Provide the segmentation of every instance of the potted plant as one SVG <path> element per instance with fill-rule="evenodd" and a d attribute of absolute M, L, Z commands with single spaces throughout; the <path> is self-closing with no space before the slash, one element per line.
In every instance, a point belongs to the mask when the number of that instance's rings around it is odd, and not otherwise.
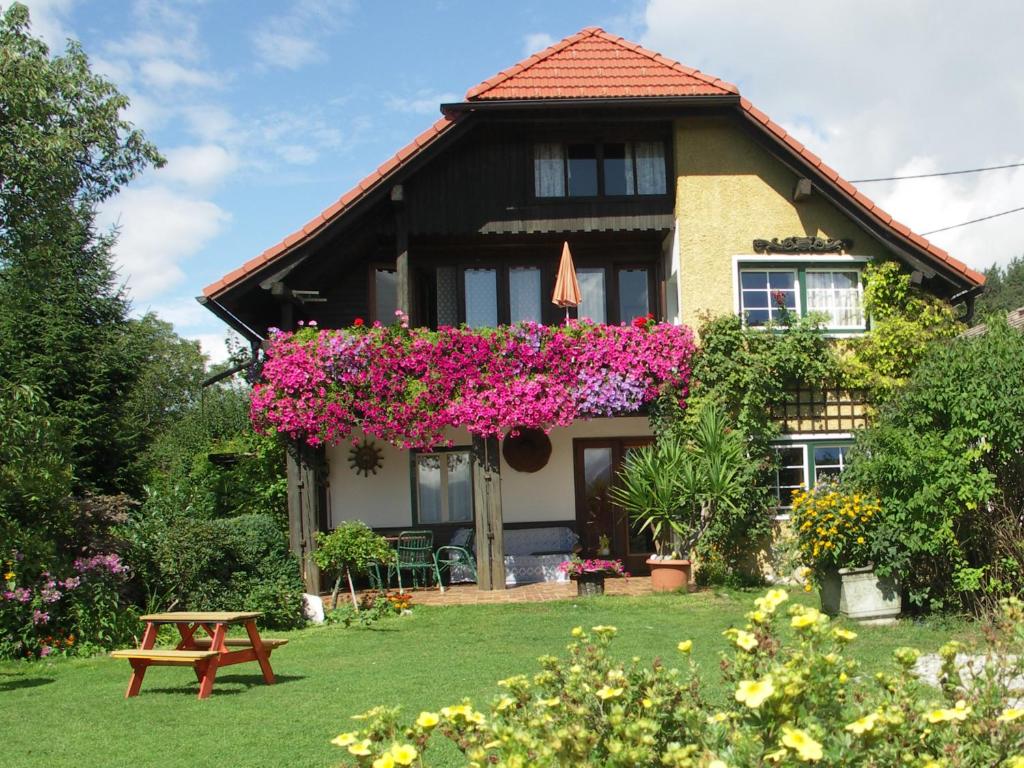
<path fill-rule="evenodd" d="M 570 559 L 559 564 L 558 568 L 576 582 L 578 595 L 604 594 L 604 585 L 606 577 L 628 577 L 621 560 L 595 559 L 581 559 L 575 555 Z"/>
<path fill-rule="evenodd" d="M 336 572 L 337 576 L 331 595 L 331 607 L 336 608 L 342 577 L 347 580 L 354 609 L 358 612 L 359 606 L 356 598 L 352 575 L 368 575 L 373 568 L 389 563 L 394 559 L 395 553 L 385 538 L 375 533 L 361 521 L 350 521 L 339 526 L 329 533 L 319 532 L 316 536 L 317 549 L 312 553 L 312 558 L 319 568 Z"/>
<path fill-rule="evenodd" d="M 875 623 L 891 623 L 901 613 L 901 597 L 898 583 L 894 579 L 876 574 L 872 560 L 873 540 L 882 508 L 877 500 L 858 493 L 846 492 L 832 485 L 824 485 L 807 492 L 798 492 L 793 499 L 791 521 L 803 562 L 809 569 L 811 581 L 819 586 L 822 610 L 830 615 L 841 615 L 860 621 Z"/>
<path fill-rule="evenodd" d="M 743 492 L 741 474 L 746 459 L 742 435 L 729 427 L 725 413 L 716 405 L 708 405 L 702 409 L 691 429 L 681 434 L 660 435 L 656 443 L 629 452 L 619 475 L 619 482 L 612 490 L 612 499 L 629 514 L 638 531 L 651 531 L 656 553 L 646 561 L 650 569 L 653 591 L 673 591 L 688 587 L 691 579 L 692 564 L 689 556 L 718 515 L 737 511 Z"/>

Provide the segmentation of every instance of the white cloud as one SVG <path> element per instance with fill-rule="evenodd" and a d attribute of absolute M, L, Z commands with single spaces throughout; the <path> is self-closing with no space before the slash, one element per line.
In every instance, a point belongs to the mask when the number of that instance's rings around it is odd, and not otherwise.
<path fill-rule="evenodd" d="M 206 356 L 208 365 L 213 365 L 224 362 L 229 358 L 230 354 L 226 344 L 226 340 L 228 336 L 227 332 L 217 333 L 184 334 L 185 338 L 191 339 L 199 342 L 202 353 Z"/>
<path fill-rule="evenodd" d="M 192 187 L 207 187 L 217 184 L 238 167 L 238 159 L 230 152 L 218 144 L 206 144 L 195 146 L 184 146 L 166 150 L 167 165 L 156 173 L 164 179 L 180 182 Z"/>
<path fill-rule="evenodd" d="M 119 238 L 114 250 L 115 261 L 122 277 L 127 280 L 133 298 L 142 302 L 165 293 L 184 279 L 183 262 L 200 251 L 210 240 L 220 234 L 231 218 L 228 213 L 212 202 L 187 196 L 161 186 L 130 187 L 102 207 L 99 218 L 100 226 L 119 225 Z"/>
<path fill-rule="evenodd" d="M 291 70 L 297 70 L 310 63 L 321 60 L 325 57 L 317 42 L 298 34 L 289 34 L 265 28 L 253 33 L 253 44 L 256 50 L 256 56 L 265 64 L 269 64 Z"/>
<path fill-rule="evenodd" d="M 650 0 L 646 5 L 644 44 L 684 63 L 738 84 L 742 93 L 848 179 L 897 175 L 901 168 L 927 166 L 943 170 L 995 165 L 1020 157 L 1020 127 L 1024 122 L 1024 60 L 1018 54 L 1018 32 L 1024 25 L 1024 4 L 1003 1 L 975 4 L 921 0 L 836 0 L 826 3 L 804 0 L 758 4 L 737 0 L 720 0 L 713 4 L 687 0 Z M 936 181 L 908 181 L 898 185 L 865 184 L 862 190 L 905 224 L 927 230 L 1019 206 L 1024 198 L 1016 175 L 1004 171 Z M 1024 252 L 1024 228 L 1012 216 L 934 236 L 956 257 L 979 269 Z"/>
<path fill-rule="evenodd" d="M 421 90 L 413 97 L 391 97 L 387 99 L 386 104 L 389 109 L 396 111 L 419 114 L 433 114 L 438 113 L 440 104 L 462 101 L 462 97 L 458 94 L 451 92 L 433 92 L 426 90 Z"/>
<path fill-rule="evenodd" d="M 548 33 L 540 32 L 526 34 L 523 39 L 523 53 L 524 57 L 537 53 L 552 45 L 557 39 Z"/>
<path fill-rule="evenodd" d="M 201 140 L 207 142 L 219 142 L 227 140 L 231 137 L 236 127 L 236 120 L 229 110 L 221 106 L 207 104 L 187 106 L 183 111 L 184 116 L 191 132 Z"/>
<path fill-rule="evenodd" d="M 313 149 L 307 146 L 299 145 L 279 145 L 275 147 L 276 153 L 288 163 L 298 165 L 308 165 L 314 163 L 319 154 Z"/>
<path fill-rule="evenodd" d="M 250 35 L 256 60 L 263 67 L 297 70 L 309 64 L 328 58 L 322 46 L 326 38 L 335 33 L 347 23 L 347 18 L 354 8 L 354 0 L 294 0 L 285 12 L 269 17 L 252 30 Z"/>
<path fill-rule="evenodd" d="M 182 87 L 196 87 L 201 88 L 216 87 L 220 85 L 221 81 L 218 77 L 209 72 L 196 68 L 185 66 L 169 58 L 151 58 L 144 61 L 141 65 L 141 74 L 145 82 L 152 87 L 166 90 Z"/>

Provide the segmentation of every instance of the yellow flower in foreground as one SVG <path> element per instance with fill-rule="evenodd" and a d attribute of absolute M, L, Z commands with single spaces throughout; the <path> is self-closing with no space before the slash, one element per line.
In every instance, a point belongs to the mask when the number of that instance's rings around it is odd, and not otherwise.
<path fill-rule="evenodd" d="M 600 635 L 604 635 L 613 636 L 618 632 L 617 627 L 609 625 L 600 625 L 592 627 L 592 631 Z"/>
<path fill-rule="evenodd" d="M 962 699 L 957 701 L 953 708 L 938 709 L 930 711 L 926 716 L 927 721 L 933 724 L 941 722 L 952 721 L 965 721 L 972 710 L 972 707 L 966 704 L 965 700 Z"/>
<path fill-rule="evenodd" d="M 796 751 L 801 760 L 814 762 L 822 759 L 823 755 L 822 745 L 810 736 L 804 731 L 783 726 L 783 731 L 782 744 Z"/>
<path fill-rule="evenodd" d="M 1004 768 L 1024 768 L 1024 756 L 1013 756 L 1004 761 Z"/>
<path fill-rule="evenodd" d="M 395 764 L 395 760 L 391 753 L 385 753 L 373 761 L 372 768 L 394 768 Z"/>
<path fill-rule="evenodd" d="M 10 571 L 4 574 L 4 579 L 7 581 L 13 581 L 15 578 L 15 573 Z"/>
<path fill-rule="evenodd" d="M 737 630 L 734 640 L 737 646 L 746 651 L 750 651 L 757 647 L 758 643 L 756 638 L 752 633 L 742 630 Z"/>
<path fill-rule="evenodd" d="M 355 756 L 369 756 L 371 753 L 370 747 L 371 743 L 369 739 L 362 739 L 364 740 L 356 741 L 348 746 L 348 751 Z"/>
<path fill-rule="evenodd" d="M 435 727 L 439 721 L 439 715 L 436 713 L 424 711 L 419 714 L 415 724 L 422 728 L 429 729 Z"/>
<path fill-rule="evenodd" d="M 833 630 L 833 635 L 836 639 L 848 642 L 856 639 L 857 635 L 855 632 L 841 628 L 837 628 Z"/>
<path fill-rule="evenodd" d="M 997 722 L 1010 722 L 1024 716 L 1024 709 L 1020 708 L 1006 708 L 997 718 Z"/>
<path fill-rule="evenodd" d="M 875 727 L 880 717 L 877 712 L 873 712 L 845 726 L 845 730 L 857 735 L 861 735 L 866 732 L 872 731 Z"/>
<path fill-rule="evenodd" d="M 776 763 L 781 761 L 787 756 L 788 752 L 786 748 L 783 747 L 770 753 L 765 754 L 765 759 L 770 762 Z"/>
<path fill-rule="evenodd" d="M 605 685 L 596 691 L 596 695 L 603 700 L 615 698 L 622 695 L 624 689 L 620 687 L 614 688 Z"/>
<path fill-rule="evenodd" d="M 418 752 L 414 746 L 409 744 L 396 745 L 391 748 L 391 754 L 396 764 L 408 766 L 412 765 L 418 756 Z"/>
<path fill-rule="evenodd" d="M 331 740 L 331 743 L 340 747 L 345 747 L 354 743 L 357 739 L 357 734 L 354 732 L 347 732 L 339 734 L 336 738 Z"/>
<path fill-rule="evenodd" d="M 690 653 L 693 644 L 691 640 L 686 640 L 680 642 L 677 646 L 678 650 L 683 653 Z"/>
<path fill-rule="evenodd" d="M 816 609 L 812 608 L 808 608 L 803 611 L 793 616 L 790 623 L 792 627 L 797 629 L 806 628 L 815 625 L 822 618 L 822 614 Z"/>
<path fill-rule="evenodd" d="M 578 638 L 583 636 L 584 632 L 581 626 L 576 626 L 571 631 L 571 636 Z"/>
<path fill-rule="evenodd" d="M 543 699 L 540 701 L 547 707 L 555 707 L 560 705 L 561 701 L 559 697 L 551 697 L 553 698 Z"/>
<path fill-rule="evenodd" d="M 744 704 L 753 709 L 757 708 L 776 691 L 771 676 L 767 676 L 759 681 L 744 680 L 740 682 L 739 686 L 734 695 L 737 701 Z"/>
<path fill-rule="evenodd" d="M 497 711 L 502 711 L 510 707 L 515 704 L 516 700 L 512 698 L 507 696 L 503 696 L 499 701 L 496 707 Z"/>
<path fill-rule="evenodd" d="M 715 759 L 708 764 L 708 768 L 729 768 L 727 764 L 723 761 L 719 759 Z"/>

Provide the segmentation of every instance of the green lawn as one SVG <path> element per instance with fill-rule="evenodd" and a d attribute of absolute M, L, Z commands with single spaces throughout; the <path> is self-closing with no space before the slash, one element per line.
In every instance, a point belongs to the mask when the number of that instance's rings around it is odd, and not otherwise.
<path fill-rule="evenodd" d="M 328 626 L 272 635 L 291 639 L 272 659 L 279 684 L 265 687 L 254 663 L 227 668 L 218 677 L 213 696 L 204 702 L 194 698 L 197 688 L 191 669 L 150 668 L 138 699 L 123 699 L 129 671 L 127 663 L 102 657 L 27 664 L 0 664 L 0 752 L 4 766 L 162 766 L 329 766 L 338 764 L 341 752 L 327 741 L 350 726 L 349 716 L 378 704 L 401 704 L 411 713 L 451 704 L 468 695 L 482 705 L 495 693 L 495 681 L 514 673 L 535 671 L 537 655 L 562 652 L 573 625 L 615 624 L 620 631 L 614 647 L 622 657 L 677 659 L 676 642 L 690 637 L 710 691 L 718 697 L 727 694 L 718 681 L 717 660 L 726 643 L 719 633 L 732 624 L 740 625 L 756 593 L 708 592 L 635 598 L 609 596 L 575 601 L 498 606 L 418 607 L 412 616 L 391 619 L 370 630 Z M 892 648 L 911 644 L 930 652 L 951 637 L 973 633 L 969 624 L 946 621 L 923 623 L 904 622 L 891 628 L 862 628 L 850 651 L 871 669 L 885 663 Z"/>

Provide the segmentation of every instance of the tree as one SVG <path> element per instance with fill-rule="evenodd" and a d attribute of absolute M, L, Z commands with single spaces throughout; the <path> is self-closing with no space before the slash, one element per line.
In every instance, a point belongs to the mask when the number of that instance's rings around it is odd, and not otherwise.
<path fill-rule="evenodd" d="M 129 102 L 111 83 L 90 71 L 88 59 L 78 44 L 70 42 L 64 55 L 51 57 L 45 44 L 30 35 L 28 9 L 16 2 L 0 18 L 0 378 L 35 387 L 49 405 L 55 425 L 63 435 L 65 456 L 74 468 L 76 489 L 116 492 L 122 467 L 129 462 L 135 440 L 124 431 L 125 415 L 120 406 L 138 378 L 127 300 L 110 260 L 114 234 L 96 232 L 95 208 L 149 165 L 163 162 L 155 147 L 121 115 Z"/>
<path fill-rule="evenodd" d="M 994 264 L 985 270 L 986 282 L 985 292 L 977 299 L 975 317 L 977 322 L 984 322 L 986 317 L 994 313 L 1005 313 L 1024 306 L 1024 256 L 1016 256 L 1004 267 Z"/>

